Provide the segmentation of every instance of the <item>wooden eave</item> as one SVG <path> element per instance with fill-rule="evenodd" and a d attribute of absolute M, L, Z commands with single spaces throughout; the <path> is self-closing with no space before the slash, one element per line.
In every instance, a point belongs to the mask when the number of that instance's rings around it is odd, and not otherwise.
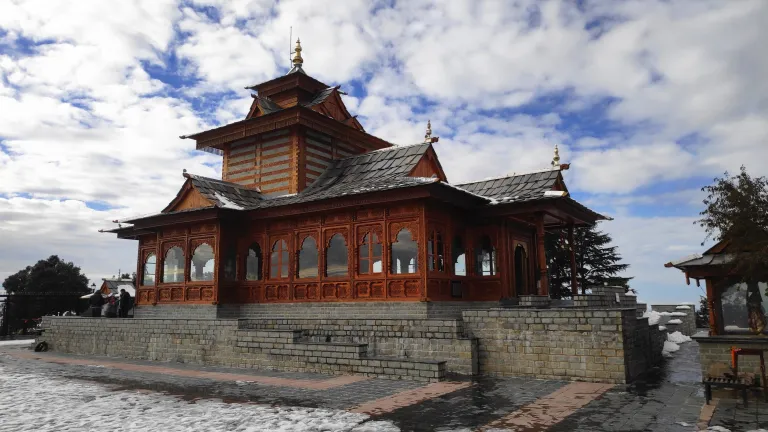
<path fill-rule="evenodd" d="M 309 91 L 316 91 L 330 87 L 330 86 L 308 75 L 300 73 L 295 73 L 284 75 L 265 82 L 245 88 L 257 91 L 260 96 L 268 96 L 295 88 L 300 88 Z"/>
<path fill-rule="evenodd" d="M 232 214 L 241 211 L 237 210 L 223 209 L 214 207 L 203 208 L 176 212 L 168 213 L 162 213 L 135 219 L 123 221 L 124 222 L 133 224 L 133 228 L 138 230 L 147 229 L 153 229 L 178 224 L 182 224 L 206 221 L 225 218 L 230 219 Z"/>
<path fill-rule="evenodd" d="M 565 197 L 558 198 L 549 198 L 524 202 L 517 202 L 503 203 L 491 206 L 483 213 L 490 216 L 495 215 L 501 216 L 508 215 L 512 216 L 517 215 L 535 213 L 542 213 L 551 217 L 551 220 L 546 224 L 550 226 L 557 225 L 567 226 L 571 224 L 575 226 L 591 226 L 600 220 L 606 220 L 607 218 L 595 212 L 588 209 L 571 198 Z"/>
<path fill-rule="evenodd" d="M 239 121 L 216 128 L 190 135 L 180 137 L 184 139 L 189 138 L 196 140 L 196 149 L 200 150 L 209 147 L 223 149 L 225 145 L 252 136 L 296 125 L 301 125 L 324 134 L 374 150 L 392 147 L 391 143 L 321 114 L 305 107 L 298 105 L 269 114 Z"/>

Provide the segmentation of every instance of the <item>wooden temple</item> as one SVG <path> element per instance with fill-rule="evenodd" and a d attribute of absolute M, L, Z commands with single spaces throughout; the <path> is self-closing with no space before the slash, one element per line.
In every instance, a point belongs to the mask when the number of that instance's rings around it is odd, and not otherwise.
<path fill-rule="evenodd" d="M 557 155 L 548 169 L 462 184 L 450 184 L 434 148 L 436 141 L 429 129 L 423 142 L 399 147 L 367 133 L 359 121 L 346 109 L 339 86 L 330 86 L 306 74 L 298 40 L 292 69 L 285 75 L 248 88 L 256 92 L 245 119 L 181 138 L 195 140 L 196 148 L 223 156 L 222 180 L 184 173 L 185 181 L 175 198 L 159 214 L 120 221 L 122 227 L 110 230 L 121 238 L 138 240 L 137 305 L 276 303 L 280 302 L 463 301 L 495 301 L 527 295 L 548 296 L 548 276 L 544 245 L 544 232 L 591 225 L 604 217 L 570 198 Z"/>

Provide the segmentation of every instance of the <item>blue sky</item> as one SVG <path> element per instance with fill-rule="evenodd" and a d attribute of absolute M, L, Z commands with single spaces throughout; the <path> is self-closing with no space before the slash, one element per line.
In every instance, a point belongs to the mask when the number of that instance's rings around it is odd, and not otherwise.
<path fill-rule="evenodd" d="M 762 55 L 768 4 L 763 1 L 517 1 L 351 1 L 345 2 L 238 0 L 150 0 L 131 2 L 79 2 L 12 1 L 0 4 L 0 245 L 0 279 L 54 252 L 82 266 L 92 280 L 135 268 L 136 244 L 96 233 L 114 219 L 161 210 L 182 184 L 182 169 L 208 176 L 220 175 L 218 156 L 193 151 L 194 143 L 178 136 L 243 118 L 252 99 L 244 87 L 279 76 L 288 70 L 289 27 L 302 40 L 305 71 L 324 82 L 343 86 L 347 106 L 371 133 L 401 145 L 420 141 L 428 118 L 440 140 L 436 148 L 450 181 L 456 183 L 547 167 L 556 143 L 564 161 L 572 164 L 565 177 L 573 197 L 615 219 L 600 226 L 614 237 L 643 302 L 697 301 L 700 289 L 685 286 L 681 273 L 662 267 L 667 261 L 702 250 L 703 233 L 694 223 L 702 206 L 700 188 L 726 170 L 735 171 L 744 163 L 752 174 L 768 175 L 768 82 L 768 58 Z"/>

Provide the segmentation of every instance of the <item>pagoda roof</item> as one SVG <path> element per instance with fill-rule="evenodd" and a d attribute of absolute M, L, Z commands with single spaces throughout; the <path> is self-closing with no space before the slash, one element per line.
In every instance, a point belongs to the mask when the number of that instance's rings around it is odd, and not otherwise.
<path fill-rule="evenodd" d="M 554 168 L 529 173 L 513 174 L 508 176 L 461 184 L 457 186 L 470 192 L 492 199 L 497 203 L 510 203 L 561 197 L 567 195 L 567 190 L 562 193 L 558 194 L 554 187 L 563 180 L 560 169 Z"/>

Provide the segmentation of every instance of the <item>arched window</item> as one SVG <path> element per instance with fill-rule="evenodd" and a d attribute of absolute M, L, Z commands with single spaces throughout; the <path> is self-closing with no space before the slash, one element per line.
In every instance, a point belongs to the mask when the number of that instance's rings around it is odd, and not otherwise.
<path fill-rule="evenodd" d="M 190 281 L 212 281 L 214 278 L 214 269 L 215 265 L 214 252 L 212 247 L 206 243 L 203 243 L 195 249 L 191 258 L 190 277 Z"/>
<path fill-rule="evenodd" d="M 248 250 L 248 254 L 246 258 L 246 280 L 261 280 L 262 276 L 262 252 L 259 243 L 252 243 Z"/>
<path fill-rule="evenodd" d="M 237 278 L 237 266 L 236 249 L 234 246 L 230 246 L 227 250 L 224 260 L 224 279 L 228 281 L 235 281 Z"/>
<path fill-rule="evenodd" d="M 313 278 L 318 276 L 318 253 L 317 244 L 314 238 L 309 236 L 304 239 L 300 250 L 298 253 L 298 278 Z"/>
<path fill-rule="evenodd" d="M 331 277 L 340 277 L 348 275 L 348 256 L 346 242 L 343 235 L 337 233 L 331 237 L 328 247 L 326 250 L 326 268 L 325 275 Z"/>
<path fill-rule="evenodd" d="M 478 242 L 476 248 L 476 275 L 481 276 L 492 276 L 497 274 L 496 261 L 496 253 L 489 236 L 485 235 L 478 239 Z"/>
<path fill-rule="evenodd" d="M 359 273 L 363 274 L 382 273 L 382 245 L 375 233 L 370 233 L 365 235 L 359 249 Z"/>
<path fill-rule="evenodd" d="M 156 256 L 154 253 L 150 253 L 147 257 L 144 263 L 141 285 L 146 286 L 155 286 L 156 261 Z"/>
<path fill-rule="evenodd" d="M 289 271 L 289 255 L 288 246 L 285 240 L 278 240 L 273 244 L 270 261 L 270 278 L 274 279 L 287 278 Z"/>
<path fill-rule="evenodd" d="M 444 262 L 444 248 L 442 238 L 440 231 L 430 231 L 430 237 L 428 241 L 428 267 L 430 271 L 435 271 L 443 272 L 445 267 Z"/>
<path fill-rule="evenodd" d="M 410 230 L 404 228 L 397 234 L 396 241 L 391 246 L 391 253 L 392 265 L 391 272 L 394 274 L 416 273 L 418 269 L 417 260 L 418 247 L 417 242 L 413 240 Z"/>
<path fill-rule="evenodd" d="M 184 254 L 181 248 L 177 246 L 174 246 L 167 251 L 164 259 L 163 268 L 163 282 L 167 283 L 184 282 Z"/>
<path fill-rule="evenodd" d="M 466 256 L 464 246 L 461 237 L 457 235 L 454 238 L 452 248 L 452 256 L 454 268 L 454 275 L 461 276 L 466 276 Z"/>
<path fill-rule="evenodd" d="M 527 294 L 528 288 L 529 261 L 526 247 L 522 244 L 517 244 L 514 251 L 515 287 L 517 295 Z"/>

